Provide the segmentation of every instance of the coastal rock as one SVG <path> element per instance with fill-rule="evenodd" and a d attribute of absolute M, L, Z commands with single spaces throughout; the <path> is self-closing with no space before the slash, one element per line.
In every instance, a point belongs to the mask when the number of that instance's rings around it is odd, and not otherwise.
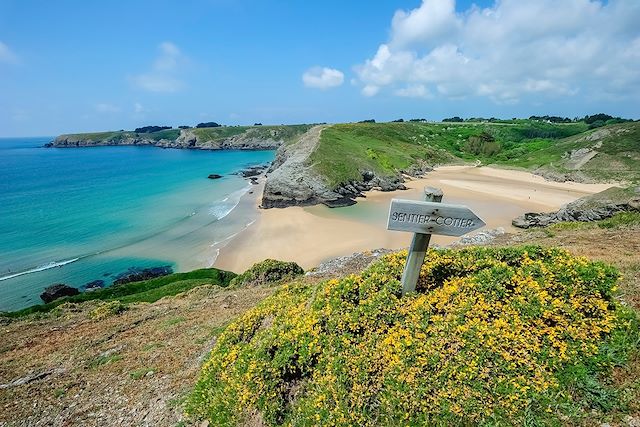
<path fill-rule="evenodd" d="M 65 284 L 60 283 L 58 284 L 54 284 L 46 288 L 40 297 L 46 304 L 62 297 L 78 295 L 81 292 L 76 288 L 72 287 Z"/>
<path fill-rule="evenodd" d="M 452 244 L 453 247 L 458 246 L 475 245 L 484 244 L 489 242 L 493 240 L 497 237 L 505 234 L 505 230 L 503 227 L 499 227 L 495 229 L 484 230 L 473 234 L 469 236 L 463 236 L 457 241 Z"/>
<path fill-rule="evenodd" d="M 614 187 L 594 195 L 586 196 L 568 204 L 555 212 L 543 213 L 526 213 L 516 218 L 512 222 L 512 226 L 525 229 L 535 227 L 543 227 L 562 222 L 590 222 L 597 221 L 609 218 L 620 212 L 640 211 L 640 187 L 624 189 Z"/>
<path fill-rule="evenodd" d="M 433 171 L 433 167 L 423 160 L 419 160 L 416 164 L 412 165 L 405 170 L 401 171 L 402 173 L 411 177 L 422 178 L 429 172 Z"/>
<path fill-rule="evenodd" d="M 167 275 L 173 273 L 173 269 L 169 266 L 159 266 L 161 267 L 144 268 L 146 269 L 130 268 L 128 271 L 117 276 L 113 283 L 114 285 L 118 285 L 150 279 Z"/>
<path fill-rule="evenodd" d="M 153 133 L 149 134 L 132 132 L 113 132 L 61 135 L 43 146 L 47 147 L 67 148 L 74 147 L 107 146 L 133 145 L 138 146 L 155 146 L 163 148 L 214 150 L 232 149 L 239 150 L 275 150 L 283 144 L 287 131 L 283 129 L 273 129 L 270 133 L 260 132 L 252 127 L 243 132 L 227 137 L 221 137 L 214 139 L 206 133 L 197 133 L 192 129 L 180 129 L 175 139 L 157 138 Z"/>
<path fill-rule="evenodd" d="M 222 178 L 222 175 L 216 174 L 209 174 L 208 177 L 210 179 L 218 179 Z"/>
<path fill-rule="evenodd" d="M 262 174 L 268 167 L 267 165 L 255 165 L 257 166 L 252 166 L 244 169 L 238 172 L 238 174 L 245 178 L 254 177 L 256 177 Z"/>
<path fill-rule="evenodd" d="M 104 280 L 95 280 L 90 282 L 89 282 L 82 286 L 85 292 L 91 292 L 102 288 L 106 285 Z"/>
<path fill-rule="evenodd" d="M 323 262 L 313 269 L 305 273 L 306 276 L 326 279 L 334 277 L 342 277 L 346 275 L 362 271 L 372 263 L 384 255 L 395 251 L 388 249 L 380 248 L 371 251 L 359 252 L 347 256 L 337 257 Z"/>
<path fill-rule="evenodd" d="M 342 206 L 353 204 L 353 200 L 329 188 L 322 177 L 317 174 L 312 168 L 308 167 L 307 160 L 317 145 L 321 133 L 325 126 L 319 125 L 312 128 L 300 138 L 297 143 L 280 147 L 277 152 L 275 160 L 269 170 L 263 194 L 262 207 L 267 208 L 277 208 L 291 206 L 306 206 L 324 203 L 329 206 Z"/>

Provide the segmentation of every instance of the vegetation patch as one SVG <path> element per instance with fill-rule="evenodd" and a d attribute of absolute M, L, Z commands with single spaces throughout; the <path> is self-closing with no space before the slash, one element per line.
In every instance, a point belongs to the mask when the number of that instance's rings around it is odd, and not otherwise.
<path fill-rule="evenodd" d="M 109 317 L 119 314 L 126 310 L 126 306 L 119 301 L 108 301 L 102 303 L 97 307 L 89 313 L 89 317 L 94 320 L 102 320 Z"/>
<path fill-rule="evenodd" d="M 186 407 L 190 415 L 207 419 L 214 425 L 235 425 L 257 415 L 268 425 L 547 425 L 578 421 L 583 417 L 621 407 L 619 397 L 605 378 L 614 366 L 622 366 L 639 342 L 638 317 L 613 299 L 619 274 L 613 267 L 572 256 L 566 251 L 533 246 L 516 248 L 472 248 L 429 252 L 422 269 L 416 293 L 400 298 L 400 279 L 407 252 L 390 254 L 358 275 L 316 284 L 289 284 L 235 321 L 219 336 Z"/>
<path fill-rule="evenodd" d="M 256 286 L 266 284 L 275 284 L 291 280 L 297 276 L 304 274 L 304 270 L 295 262 L 287 262 L 270 259 L 267 259 L 254 265 L 243 273 L 235 277 L 230 284 L 233 286 Z"/>
<path fill-rule="evenodd" d="M 267 139 L 280 140 L 287 142 L 294 140 L 298 136 L 306 132 L 312 125 L 283 125 L 281 126 L 236 126 L 208 127 L 191 129 L 191 132 L 197 136 L 200 141 L 217 141 L 244 134 L 245 138 Z"/>
<path fill-rule="evenodd" d="M 554 224 L 546 228 L 552 231 L 571 230 L 602 228 L 610 228 L 633 227 L 640 226 L 640 212 L 619 212 L 610 218 L 593 222 L 563 222 Z"/>
<path fill-rule="evenodd" d="M 130 373 L 130 377 L 135 380 L 138 380 L 144 377 L 148 374 L 152 374 L 156 371 L 152 368 L 140 368 L 135 370 Z"/>
<path fill-rule="evenodd" d="M 158 278 L 112 286 L 94 291 L 82 293 L 71 297 L 61 298 L 47 304 L 36 305 L 17 311 L 0 314 L 7 317 L 21 317 L 29 314 L 48 312 L 64 303 L 77 303 L 94 300 L 118 301 L 124 304 L 140 302 L 154 302 L 166 296 L 172 296 L 202 285 L 217 285 L 225 288 L 235 276 L 234 273 L 212 268 L 200 269 L 185 273 L 177 273 L 164 276 Z"/>

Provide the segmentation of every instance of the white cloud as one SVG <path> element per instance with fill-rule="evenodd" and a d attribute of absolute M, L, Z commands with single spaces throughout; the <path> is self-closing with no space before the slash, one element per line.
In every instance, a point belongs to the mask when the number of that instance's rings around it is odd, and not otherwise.
<path fill-rule="evenodd" d="M 0 40 L 0 63 L 3 63 L 14 64 L 18 63 L 18 58 L 16 54 L 4 43 Z"/>
<path fill-rule="evenodd" d="M 94 107 L 97 112 L 102 113 L 116 113 L 122 111 L 119 107 L 112 104 L 106 103 L 99 103 L 94 106 Z"/>
<path fill-rule="evenodd" d="M 313 67 L 304 72 L 302 76 L 303 83 L 307 87 L 320 89 L 324 90 L 342 85 L 344 81 L 344 75 L 340 70 L 324 67 Z"/>
<path fill-rule="evenodd" d="M 134 104 L 134 111 L 137 115 L 138 114 L 145 112 L 145 110 L 141 103 L 137 102 L 135 103 Z"/>
<path fill-rule="evenodd" d="M 373 85 L 365 85 L 362 90 L 362 94 L 369 97 L 374 96 L 379 92 L 380 88 L 379 86 Z"/>
<path fill-rule="evenodd" d="M 185 87 L 184 82 L 180 79 L 179 74 L 186 62 L 186 59 L 178 47 L 174 44 L 170 42 L 163 42 L 158 46 L 159 54 L 153 63 L 150 71 L 133 76 L 131 80 L 135 85 L 144 90 L 152 92 L 176 92 Z"/>
<path fill-rule="evenodd" d="M 397 96 L 419 98 L 429 98 L 434 97 L 424 84 L 412 84 L 405 87 L 398 89 L 394 92 Z"/>
<path fill-rule="evenodd" d="M 397 11 L 392 19 L 389 39 L 378 47 L 375 55 L 355 68 L 364 95 L 372 96 L 386 89 L 398 96 L 429 97 L 430 95 L 456 99 L 471 96 L 487 97 L 498 103 L 514 103 L 526 97 L 545 98 L 582 95 L 595 98 L 605 96 L 640 97 L 640 33 L 636 26 L 640 19 L 640 2 L 633 0 L 610 0 L 606 2 L 583 0 L 502 0 L 485 9 L 474 6 L 461 13 L 455 12 L 455 0 L 424 0 L 420 6 L 410 11 Z"/>

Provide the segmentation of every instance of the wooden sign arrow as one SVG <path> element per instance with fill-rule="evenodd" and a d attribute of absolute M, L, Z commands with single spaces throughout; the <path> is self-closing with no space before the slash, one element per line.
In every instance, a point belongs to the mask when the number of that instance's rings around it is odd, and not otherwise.
<path fill-rule="evenodd" d="M 467 206 L 408 200 L 393 199 L 391 203 L 387 226 L 387 230 L 403 231 L 426 234 L 431 234 L 453 236 L 460 236 L 482 227 L 486 224 L 479 218 Z"/>
<path fill-rule="evenodd" d="M 443 196 L 441 189 L 425 187 L 424 192 L 425 202 L 408 200 L 392 199 L 389 213 L 387 230 L 406 231 L 414 233 L 401 279 L 402 285 L 402 295 L 415 291 L 421 268 L 424 262 L 430 240 L 431 234 L 454 236 L 459 236 L 482 227 L 486 224 L 479 218 L 466 206 L 440 203 Z"/>

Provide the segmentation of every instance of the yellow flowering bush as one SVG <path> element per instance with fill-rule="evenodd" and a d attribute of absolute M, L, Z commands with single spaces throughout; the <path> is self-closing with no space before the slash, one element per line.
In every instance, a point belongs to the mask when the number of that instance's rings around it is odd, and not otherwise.
<path fill-rule="evenodd" d="M 637 344 L 637 318 L 613 299 L 618 273 L 612 267 L 572 256 L 564 250 L 527 247 L 495 249 L 430 250 L 423 265 L 416 293 L 401 297 L 399 283 L 407 251 L 390 254 L 360 274 L 315 285 L 290 283 L 226 328 L 214 347 L 187 405 L 187 412 L 196 417 L 209 419 L 214 425 L 235 425 L 250 417 L 259 416 L 267 425 L 324 426 L 386 426 L 448 424 L 519 424 L 532 420 L 554 424 L 561 417 L 578 416 L 581 409 L 607 410 L 611 404 L 599 391 L 607 389 L 597 376 L 624 360 L 630 348 Z"/>

